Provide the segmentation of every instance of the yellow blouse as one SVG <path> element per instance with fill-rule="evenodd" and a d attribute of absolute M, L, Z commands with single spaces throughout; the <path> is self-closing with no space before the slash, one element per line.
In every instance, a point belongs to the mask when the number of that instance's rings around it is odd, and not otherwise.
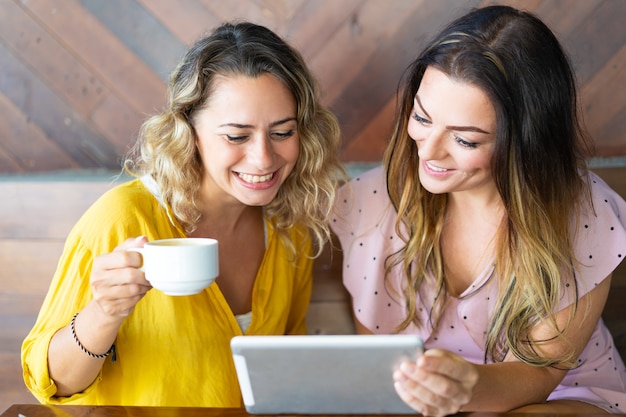
<path fill-rule="evenodd" d="M 138 179 L 117 186 L 103 195 L 81 218 L 68 236 L 63 253 L 36 322 L 22 346 L 22 361 L 24 380 L 28 388 L 41 403 L 63 404 L 169 406 L 240 407 L 242 403 L 229 344 L 232 337 L 241 334 L 240 326 L 215 282 L 198 295 L 178 297 L 168 296 L 151 289 L 121 326 L 116 340 L 117 360 L 106 359 L 98 378 L 83 392 L 64 398 L 55 397 L 56 387 L 48 372 L 48 345 L 53 335 L 70 322 L 73 315 L 91 300 L 90 273 L 94 257 L 111 251 L 127 238 L 143 235 L 150 240 L 186 236 L 178 223 L 170 220 L 169 211 Z M 286 249 L 267 222 L 267 243 L 266 252 L 255 281 L 252 297 L 252 320 L 246 334 L 255 335 L 306 334 L 305 318 L 311 294 L 312 278 L 311 242 L 307 230 L 298 226 L 290 232 L 297 249 L 296 259 L 292 262 Z"/>

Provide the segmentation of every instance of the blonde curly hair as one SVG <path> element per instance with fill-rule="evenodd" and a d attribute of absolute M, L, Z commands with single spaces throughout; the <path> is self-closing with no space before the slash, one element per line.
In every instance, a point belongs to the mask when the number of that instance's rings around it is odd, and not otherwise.
<path fill-rule="evenodd" d="M 200 187 L 203 164 L 196 148 L 196 134 L 193 124 L 194 116 L 205 104 L 212 93 L 216 78 L 237 76 L 256 77 L 265 74 L 271 74 L 281 81 L 293 94 L 297 107 L 297 121 L 299 137 L 299 156 L 295 166 L 276 196 L 264 209 L 277 233 L 291 249 L 295 251 L 287 230 L 297 224 L 307 227 L 311 234 L 316 248 L 315 255 L 319 255 L 330 236 L 328 223 L 338 184 L 345 179 L 346 175 L 339 161 L 340 131 L 336 117 L 321 104 L 316 83 L 299 52 L 270 30 L 262 26 L 246 22 L 223 24 L 191 47 L 171 75 L 168 90 L 168 101 L 164 111 L 147 119 L 141 129 L 137 143 L 124 162 L 125 171 L 134 176 L 151 175 L 157 183 L 165 200 L 169 203 L 175 216 L 189 234 L 194 230 L 201 216 L 194 199 Z"/>

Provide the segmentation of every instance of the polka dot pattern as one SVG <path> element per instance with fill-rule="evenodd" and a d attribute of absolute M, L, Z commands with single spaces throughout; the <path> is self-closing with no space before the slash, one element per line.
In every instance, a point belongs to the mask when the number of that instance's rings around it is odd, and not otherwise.
<path fill-rule="evenodd" d="M 362 174 L 342 189 L 331 225 L 340 240 L 344 254 L 344 284 L 352 296 L 356 318 L 374 333 L 392 333 L 395 326 L 404 319 L 404 303 L 399 290 L 402 286 L 402 273 L 396 268 L 385 283 L 385 257 L 402 247 L 403 241 L 395 232 L 395 213 L 387 197 L 384 173 L 381 167 Z M 445 348 L 475 363 L 483 363 L 485 340 L 493 305 L 497 297 L 497 280 L 492 277 L 493 266 L 489 266 L 458 298 L 451 298 L 437 327 L 432 328 L 428 319 L 437 295 L 431 281 L 427 279 L 417 293 L 417 313 L 425 326 L 419 329 L 412 325 L 403 332 L 418 335 L 424 339 L 426 348 Z M 582 265 L 577 272 L 578 297 L 583 296 L 604 280 L 623 259 L 626 252 L 626 203 L 597 176 L 591 174 L 594 211 L 587 210 L 578 223 L 579 227 L 575 244 L 575 254 Z M 608 411 L 626 413 L 626 368 L 615 347 L 610 334 L 603 323 L 599 322 L 588 344 L 579 359 L 579 366 L 568 373 L 562 382 L 551 395 L 549 399 L 574 398 L 590 402 Z M 575 301 L 575 286 L 572 278 L 564 283 L 560 307 L 564 308 Z"/>

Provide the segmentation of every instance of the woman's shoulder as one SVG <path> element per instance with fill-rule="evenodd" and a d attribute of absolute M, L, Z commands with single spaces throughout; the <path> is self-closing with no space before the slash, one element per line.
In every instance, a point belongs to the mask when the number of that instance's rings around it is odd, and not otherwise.
<path fill-rule="evenodd" d="M 149 191 L 145 188 L 139 179 L 134 179 L 114 185 L 102 194 L 86 211 L 83 216 L 92 217 L 90 216 L 101 217 L 104 215 L 107 217 L 115 216 L 130 210 L 135 211 L 138 206 L 146 206 L 151 205 L 154 200 L 151 196 Z"/>
<path fill-rule="evenodd" d="M 591 192 L 592 202 L 594 207 L 599 204 L 602 206 L 607 205 L 607 208 L 619 214 L 623 214 L 626 209 L 626 202 L 622 196 L 621 196 L 613 189 L 597 174 L 592 171 L 587 172 L 588 178 L 588 182 Z M 624 222 L 626 219 L 622 218 Z"/>
<path fill-rule="evenodd" d="M 626 201 L 595 173 L 589 171 L 588 182 L 590 188 L 591 204 L 583 204 L 580 216 L 574 223 L 576 227 L 574 249 L 576 257 L 580 264 L 579 277 L 584 278 L 591 288 L 609 275 L 623 260 L 626 256 Z"/>
<path fill-rule="evenodd" d="M 590 204 L 582 204 L 578 228 L 589 233 L 606 233 L 616 235 L 626 231 L 626 201 L 614 190 L 598 175 L 590 171 L 587 178 L 590 191 Z"/>
<path fill-rule="evenodd" d="M 142 224 L 154 222 L 159 218 L 159 203 L 149 190 L 143 185 L 140 179 L 133 179 L 114 186 L 103 194 L 86 210 L 73 228 L 74 232 L 78 231 L 82 234 L 92 232 L 100 235 L 106 231 L 134 229 L 139 228 Z M 165 212 L 162 217 L 167 218 Z"/>
<path fill-rule="evenodd" d="M 147 187 L 146 187 L 141 178 L 136 178 L 117 184 L 104 193 L 100 198 L 100 202 L 105 203 L 113 202 L 118 200 L 129 201 L 127 200 L 143 202 L 146 203 L 151 200 L 146 201 L 146 196 L 153 195 Z"/>
<path fill-rule="evenodd" d="M 350 236 L 354 237 L 372 232 L 376 229 L 386 232 L 393 229 L 396 217 L 387 192 L 385 173 L 383 167 L 377 167 L 354 177 L 350 182 L 342 187 L 338 196 L 331 221 L 331 227 L 341 240 Z"/>
<path fill-rule="evenodd" d="M 377 166 L 356 175 L 346 184 L 341 187 L 340 192 L 342 193 L 346 193 L 350 190 L 359 193 L 365 192 L 382 187 L 386 190 L 386 180 L 384 166 Z"/>
<path fill-rule="evenodd" d="M 340 188 L 336 202 L 335 211 L 337 214 L 344 215 L 348 213 L 355 207 L 360 206 L 363 202 L 370 201 L 373 197 L 378 201 L 383 201 L 387 200 L 386 183 L 385 172 L 382 165 L 359 174 L 354 177 Z"/>

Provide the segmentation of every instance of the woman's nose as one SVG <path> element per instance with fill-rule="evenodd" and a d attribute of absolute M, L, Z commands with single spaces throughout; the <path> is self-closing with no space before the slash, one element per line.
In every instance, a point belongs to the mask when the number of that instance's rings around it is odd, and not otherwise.
<path fill-rule="evenodd" d="M 421 139 L 416 141 L 418 149 L 418 155 L 420 159 L 425 160 L 433 160 L 440 159 L 440 157 L 445 151 L 443 145 L 442 137 L 443 137 L 442 133 L 432 130 L 428 135 Z"/>
<path fill-rule="evenodd" d="M 255 166 L 260 169 L 271 168 L 274 162 L 274 153 L 272 145 L 271 140 L 264 135 L 257 135 L 252 142 L 248 157 Z"/>

